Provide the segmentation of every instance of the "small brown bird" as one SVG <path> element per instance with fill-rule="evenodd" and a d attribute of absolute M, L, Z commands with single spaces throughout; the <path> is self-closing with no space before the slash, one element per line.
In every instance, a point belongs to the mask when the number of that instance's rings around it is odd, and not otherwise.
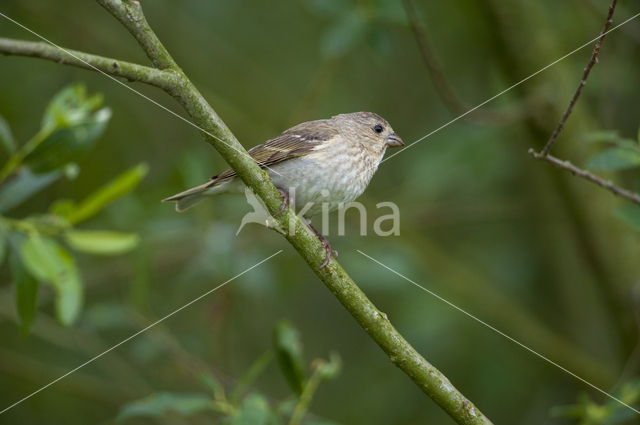
<path fill-rule="evenodd" d="M 403 140 L 395 134 L 387 121 L 375 113 L 367 112 L 356 112 L 335 116 L 331 118 L 301 123 L 285 131 L 279 136 L 249 150 L 249 154 L 266 170 L 283 197 L 282 211 L 289 202 L 295 210 L 309 206 L 304 216 L 308 218 L 322 211 L 322 204 L 327 202 L 328 211 L 333 211 L 343 204 L 353 201 L 364 192 L 384 155 L 386 148 L 404 146 Z M 162 201 L 177 201 L 176 209 L 180 212 L 191 207 L 206 197 L 224 193 L 243 193 L 245 186 L 231 168 L 213 177 L 208 182 L 165 199 Z M 309 226 L 318 236 L 327 252 L 322 268 L 327 264 L 332 253 L 337 255 L 328 242 L 308 221 Z"/>

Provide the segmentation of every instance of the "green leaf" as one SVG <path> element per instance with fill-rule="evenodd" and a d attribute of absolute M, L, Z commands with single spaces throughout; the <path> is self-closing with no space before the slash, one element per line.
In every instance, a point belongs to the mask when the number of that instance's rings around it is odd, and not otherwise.
<path fill-rule="evenodd" d="M 9 125 L 5 119 L 0 114 L 0 142 L 4 147 L 8 154 L 13 154 L 16 150 L 16 145 Z"/>
<path fill-rule="evenodd" d="M 587 142 L 593 143 L 612 142 L 616 141 L 619 137 L 619 134 L 617 130 L 600 130 L 598 131 L 593 131 L 585 134 L 584 139 Z"/>
<path fill-rule="evenodd" d="M 613 210 L 613 215 L 629 226 L 635 230 L 640 232 L 640 206 L 629 204 L 620 207 Z"/>
<path fill-rule="evenodd" d="M 139 238 L 137 234 L 106 231 L 72 230 L 65 233 L 65 240 L 74 250 L 92 254 L 105 255 L 116 255 L 128 252 L 137 246 L 139 242 Z"/>
<path fill-rule="evenodd" d="M 573 418 L 577 424 L 585 425 L 601 425 L 628 424 L 636 422 L 631 419 L 637 417 L 635 413 L 616 400 L 620 401 L 631 406 L 635 405 L 640 398 L 640 387 L 637 381 L 632 381 L 627 383 L 619 390 L 614 394 L 617 399 L 608 401 L 604 404 L 600 404 L 590 399 L 589 395 L 583 394 L 579 395 L 575 404 L 553 407 L 550 412 L 551 416 L 558 417 Z"/>
<path fill-rule="evenodd" d="M 33 233 L 23 243 L 21 247 L 21 254 L 24 266 L 34 278 L 43 283 L 51 284 L 56 292 L 55 303 L 57 319 L 64 325 L 71 325 L 78 316 L 82 303 L 82 287 L 79 274 L 72 256 L 52 239 Z"/>
<path fill-rule="evenodd" d="M 103 99 L 101 95 L 96 95 L 88 96 L 85 85 L 81 83 L 76 83 L 64 88 L 55 95 L 48 105 L 45 111 L 42 122 L 42 127 L 55 127 L 62 128 L 69 127 L 83 123 L 90 115 L 102 105 Z"/>
<path fill-rule="evenodd" d="M 101 95 L 88 95 L 83 84 L 75 84 L 65 88 L 55 95 L 45 110 L 42 122 L 42 129 L 39 134 L 43 134 L 45 138 L 37 143 L 34 150 L 28 153 L 22 162 L 28 165 L 35 173 L 44 173 L 58 169 L 75 160 L 92 147 L 95 141 L 102 135 L 111 116 L 110 108 L 101 108 L 103 100 Z"/>
<path fill-rule="evenodd" d="M 86 220 L 99 212 L 111 202 L 133 190 L 137 186 L 148 171 L 148 165 L 141 163 L 122 173 L 113 180 L 90 195 L 78 204 L 77 208 L 67 214 L 66 218 L 73 224 Z"/>
<path fill-rule="evenodd" d="M 336 58 L 344 55 L 357 46 L 364 38 L 367 28 L 367 22 L 363 16 L 356 10 L 352 10 L 351 12 L 340 16 L 336 23 L 326 32 L 323 38 L 321 49 L 322 53 L 325 58 Z"/>
<path fill-rule="evenodd" d="M 27 165 L 36 173 L 42 173 L 56 170 L 80 159 L 82 155 L 92 148 L 97 140 L 104 132 L 111 117 L 111 112 L 109 108 L 103 108 L 86 117 L 83 122 L 74 122 L 72 126 L 58 129 L 48 136 L 35 150 L 25 157 L 23 163 Z"/>
<path fill-rule="evenodd" d="M 231 425 L 265 425 L 273 422 L 273 415 L 267 400 L 262 395 L 256 394 L 249 394 L 244 400 L 237 415 L 232 418 Z"/>
<path fill-rule="evenodd" d="M 186 416 L 211 409 L 213 400 L 207 395 L 203 394 L 179 393 L 162 392 L 153 394 L 149 396 L 126 404 L 120 411 L 116 420 L 122 420 L 127 418 L 143 416 L 154 417 L 161 417 L 169 412 L 174 412 Z"/>
<path fill-rule="evenodd" d="M 59 246 L 51 239 L 36 234 L 32 234 L 22 243 L 21 250 L 21 254 L 25 265 L 29 271 L 36 279 L 50 283 L 58 280 L 62 269 L 61 262 L 59 258 L 58 251 Z"/>
<path fill-rule="evenodd" d="M 56 286 L 57 292 L 55 301 L 56 315 L 59 321 L 64 325 L 68 326 L 74 323 L 78 316 L 81 310 L 83 299 L 83 291 L 82 284 L 79 273 L 72 256 L 67 252 L 63 250 L 59 254 L 63 264 L 65 264 L 65 271 Z"/>
<path fill-rule="evenodd" d="M 606 406 L 613 411 L 609 419 L 606 423 L 607 425 L 620 424 L 630 424 L 633 417 L 634 419 L 637 414 L 614 400 L 606 402 Z M 636 379 L 624 384 L 616 396 L 625 403 L 632 406 L 636 405 L 640 397 L 640 382 Z"/>
<path fill-rule="evenodd" d="M 629 149 L 639 153 L 640 155 L 640 145 L 636 140 L 625 138 L 619 138 L 613 142 L 616 146 Z"/>
<path fill-rule="evenodd" d="M 608 171 L 620 170 L 632 168 L 640 166 L 640 151 L 625 147 L 616 146 L 606 150 L 594 157 L 587 163 L 586 167 L 593 170 Z"/>
<path fill-rule="evenodd" d="M 55 171 L 44 174 L 35 174 L 27 169 L 23 169 L 18 175 L 7 182 L 3 183 L 0 187 L 0 213 L 3 213 L 20 204 L 39 191 L 56 181 L 62 175 L 59 171 Z"/>
<path fill-rule="evenodd" d="M 27 333 L 35 316 L 38 286 L 38 281 L 30 274 L 26 271 L 17 252 L 12 252 L 9 259 L 9 267 L 12 280 L 14 284 L 16 297 L 16 306 L 21 325 L 23 332 Z"/>
<path fill-rule="evenodd" d="M 303 368 L 302 347 L 298 332 L 291 324 L 286 321 L 281 321 L 276 326 L 274 330 L 274 346 L 277 360 L 283 374 L 287 380 L 294 393 L 301 394 L 304 387 L 305 379 Z"/>

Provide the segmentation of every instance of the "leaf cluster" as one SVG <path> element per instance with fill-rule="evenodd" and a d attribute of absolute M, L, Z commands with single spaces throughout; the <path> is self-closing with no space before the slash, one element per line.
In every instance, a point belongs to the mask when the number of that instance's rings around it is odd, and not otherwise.
<path fill-rule="evenodd" d="M 185 416 L 210 413 L 217 417 L 216 424 L 225 425 L 334 425 L 336 423 L 308 414 L 309 404 L 320 382 L 336 378 L 340 372 L 341 360 L 337 354 L 332 353 L 329 360 L 316 359 L 311 362 L 309 375 L 305 371 L 305 364 L 299 332 L 288 321 L 281 321 L 275 327 L 273 337 L 273 347 L 253 362 L 229 392 L 213 374 L 207 371 L 199 373 L 199 380 L 209 392 L 158 392 L 126 404 L 121 409 L 117 417 L 119 421 L 133 420 L 142 417 L 162 418 L 174 414 Z M 275 358 L 282 374 L 294 394 L 282 400 L 275 401 L 252 388 L 256 380 L 272 362 Z"/>
<path fill-rule="evenodd" d="M 64 325 L 71 325 L 80 313 L 83 301 L 83 286 L 81 274 L 73 253 L 85 253 L 95 255 L 116 255 L 130 251 L 139 243 L 137 234 L 104 230 L 91 230 L 76 227 L 96 215 L 113 201 L 133 190 L 147 173 L 147 165 L 140 164 L 125 171 L 80 200 L 60 199 L 52 203 L 48 210 L 18 218 L 10 216 L 11 211 L 61 179 L 75 180 L 81 171 L 78 163 L 84 154 L 92 148 L 105 131 L 111 116 L 111 110 L 103 105 L 102 95 L 89 95 L 83 85 L 75 84 L 61 90 L 49 103 L 42 118 L 40 130 L 29 140 L 20 146 L 15 140 L 8 123 L 0 116 L 0 141 L 9 156 L 0 171 L 0 264 L 6 257 L 15 290 L 16 306 L 23 330 L 27 332 L 36 312 L 39 288 L 42 283 L 53 288 L 56 318 Z"/>

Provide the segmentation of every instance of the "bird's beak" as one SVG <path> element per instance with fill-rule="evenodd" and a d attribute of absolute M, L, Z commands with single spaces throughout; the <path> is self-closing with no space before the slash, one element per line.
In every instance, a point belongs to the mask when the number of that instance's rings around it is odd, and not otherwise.
<path fill-rule="evenodd" d="M 394 133 L 393 133 L 388 136 L 386 142 L 389 147 L 401 147 L 405 146 L 405 144 L 399 136 L 398 136 Z"/>

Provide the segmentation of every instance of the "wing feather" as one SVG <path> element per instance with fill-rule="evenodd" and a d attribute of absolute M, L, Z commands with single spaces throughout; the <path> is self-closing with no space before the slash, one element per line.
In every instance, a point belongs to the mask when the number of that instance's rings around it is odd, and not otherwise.
<path fill-rule="evenodd" d="M 249 155 L 263 168 L 268 167 L 283 161 L 306 155 L 314 150 L 325 142 L 333 138 L 339 132 L 331 124 L 329 120 L 317 120 L 299 124 L 285 131 L 280 135 L 260 145 L 254 147 L 248 151 Z M 221 173 L 211 178 L 210 186 L 214 186 L 235 176 L 236 172 L 229 168 Z"/>

